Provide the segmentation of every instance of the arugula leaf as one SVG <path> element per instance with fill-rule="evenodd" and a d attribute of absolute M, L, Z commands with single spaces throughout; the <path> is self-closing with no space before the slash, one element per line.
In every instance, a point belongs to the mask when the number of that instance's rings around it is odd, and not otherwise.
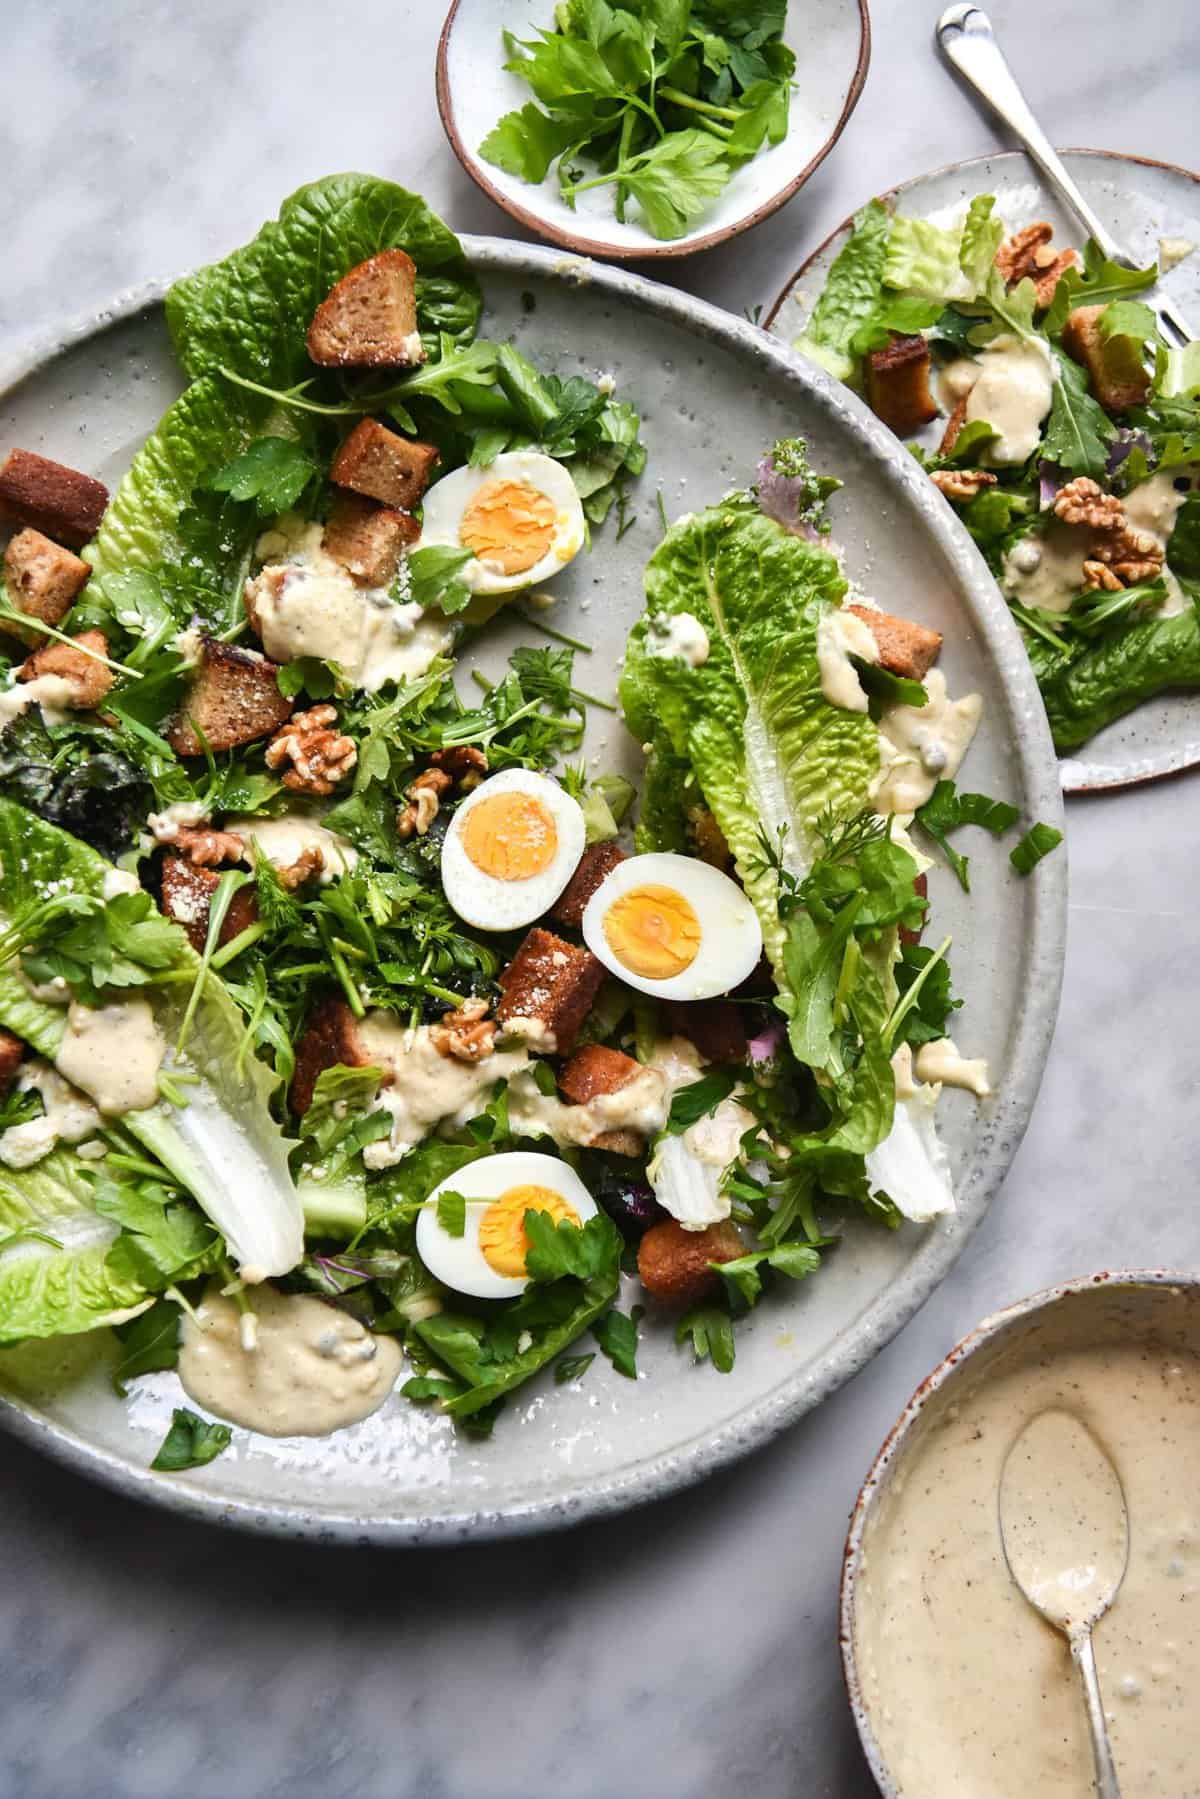
<path fill-rule="evenodd" d="M 638 1323 L 644 1309 L 636 1305 L 628 1316 L 614 1307 L 592 1324 L 593 1335 L 617 1372 L 632 1380 L 637 1380 L 636 1355 L 638 1340 Z"/>
<path fill-rule="evenodd" d="M 597 1213 L 581 1226 L 566 1220 L 555 1221 L 549 1212 L 531 1209 L 525 1213 L 524 1228 L 529 1247 L 526 1257 L 526 1271 L 532 1282 L 552 1282 L 568 1275 L 585 1281 L 613 1270 L 619 1262 L 622 1245 L 620 1234 L 605 1213 Z"/>
<path fill-rule="evenodd" d="M 114 1327 L 114 1333 L 121 1346 L 121 1353 L 112 1375 L 114 1389 L 122 1399 L 128 1395 L 128 1382 L 140 1375 L 174 1368 L 178 1363 L 181 1315 L 178 1305 L 162 1297 L 132 1320 Z"/>
<path fill-rule="evenodd" d="M 465 1235 L 467 1201 L 464 1195 L 448 1190 L 439 1194 L 436 1207 L 438 1223 L 451 1237 L 461 1238 Z"/>
<path fill-rule="evenodd" d="M 205 1420 L 187 1408 L 176 1408 L 173 1412 L 171 1425 L 161 1447 L 150 1465 L 156 1471 L 176 1472 L 206 1465 L 224 1451 L 231 1443 L 232 1433 L 228 1424 Z"/>
<path fill-rule="evenodd" d="M 1157 317 L 1146 303 L 1128 300 L 1114 300 L 1106 306 L 1098 322 L 1100 337 L 1106 341 L 1115 337 L 1126 337 L 1139 347 L 1157 336 Z"/>
<path fill-rule="evenodd" d="M 594 1351 L 571 1356 L 565 1356 L 559 1359 L 554 1366 L 555 1384 L 562 1385 L 580 1379 L 595 1359 Z"/>
<path fill-rule="evenodd" d="M 1153 263 L 1141 269 L 1130 270 L 1107 260 L 1094 240 L 1089 239 L 1084 248 L 1083 265 L 1068 267 L 1057 284 L 1053 300 L 1045 316 L 1044 328 L 1051 337 L 1059 336 L 1070 312 L 1078 307 L 1128 299 L 1131 294 L 1153 286 L 1159 278 L 1157 265 Z"/>
<path fill-rule="evenodd" d="M 860 684 L 872 703 L 869 715 L 877 721 L 886 706 L 903 705 L 920 708 L 928 704 L 928 694 L 921 682 L 894 674 L 877 664 L 852 655 L 850 659 L 858 676 Z"/>
<path fill-rule="evenodd" d="M 705 1306 L 694 1309 L 683 1316 L 676 1327 L 675 1340 L 681 1344 L 690 1337 L 696 1362 L 711 1359 L 714 1368 L 723 1374 L 732 1371 L 735 1361 L 735 1343 L 733 1322 L 728 1312 L 716 1306 Z"/>
<path fill-rule="evenodd" d="M 1117 427 L 1090 392 L 1086 371 L 1067 356 L 1057 358 L 1052 390 L 1053 399 L 1041 450 L 1042 458 L 1062 468 L 1097 479 L 1105 476 L 1109 447 L 1117 433 Z"/>
<path fill-rule="evenodd" d="M 1063 841 L 1062 832 L 1042 822 L 1036 822 L 1010 853 L 1010 861 L 1020 876 L 1027 876 L 1037 864 Z"/>
<path fill-rule="evenodd" d="M 298 443 L 279 436 L 265 436 L 255 440 L 247 449 L 210 475 L 204 484 L 209 490 L 228 494 L 236 501 L 254 500 L 259 518 L 265 519 L 290 510 L 318 474 L 317 465 Z"/>
<path fill-rule="evenodd" d="M 737 1082 L 737 1076 L 729 1071 L 715 1070 L 677 1091 L 672 1099 L 665 1132 L 669 1136 L 680 1135 L 701 1119 L 711 1113 L 731 1095 Z"/>

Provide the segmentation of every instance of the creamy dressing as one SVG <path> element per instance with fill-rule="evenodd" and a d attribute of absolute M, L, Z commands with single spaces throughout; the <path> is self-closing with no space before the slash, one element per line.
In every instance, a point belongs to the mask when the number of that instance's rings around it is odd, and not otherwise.
<path fill-rule="evenodd" d="M 978 1098 L 986 1098 L 992 1094 L 987 1060 L 980 1058 L 963 1058 L 952 1039 L 945 1038 L 920 1045 L 915 1061 L 915 1074 L 920 1081 L 958 1088 L 971 1092 Z"/>
<path fill-rule="evenodd" d="M 581 1104 L 566 1104 L 555 1095 L 541 1094 L 530 1072 L 521 1072 L 511 1084 L 509 1094 L 509 1121 L 524 1135 L 549 1137 L 561 1146 L 587 1146 L 609 1132 L 630 1130 L 649 1140 L 665 1127 L 674 1093 L 698 1079 L 702 1061 L 692 1045 L 680 1036 L 658 1042 L 650 1061 L 622 1087 Z"/>
<path fill-rule="evenodd" d="M 1132 527 L 1149 534 L 1165 552 L 1181 508 L 1187 499 L 1196 471 L 1191 467 L 1178 467 L 1154 475 L 1130 491 L 1122 502 L 1126 517 Z M 1155 616 L 1162 618 L 1180 615 L 1192 604 L 1173 571 L 1164 564 L 1162 578 L 1167 591 L 1166 598 Z M 1189 485 L 1181 489 L 1174 484 L 1179 479 L 1185 479 Z"/>
<path fill-rule="evenodd" d="M 166 844 L 175 843 L 180 829 L 194 829 L 206 823 L 210 815 L 208 807 L 201 801 L 173 802 L 160 812 L 153 812 L 148 815 L 147 826 L 156 841 Z"/>
<path fill-rule="evenodd" d="M 837 609 L 824 612 L 818 622 L 816 647 L 822 694 L 828 704 L 851 712 L 867 713 L 869 698 L 850 659 L 851 655 L 870 663 L 878 662 L 879 652 L 877 640 L 867 624 L 853 612 Z"/>
<path fill-rule="evenodd" d="M 1025 536 L 1005 554 L 1002 567 L 1002 586 L 1007 595 L 1025 606 L 1055 612 L 1064 612 L 1085 588 L 1086 578 L 1082 564 L 1088 558 L 1094 535 L 1088 526 L 1070 525 L 1053 518 L 1042 532 Z"/>
<path fill-rule="evenodd" d="M 1124 1489 L 1130 1524 L 1130 1559 L 1116 1602 L 1096 1626 L 1093 1644 L 1124 1799 L 1182 1799 L 1197 1792 L 1195 1706 L 1200 1664 L 1200 1360 L 1161 1344 L 1121 1340 L 1049 1352 L 1017 1343 L 972 1389 L 963 1378 L 947 1389 L 885 1488 L 866 1536 L 857 1600 L 856 1645 L 859 1669 L 875 1735 L 904 1799 L 952 1793 L 956 1799 L 1008 1799 L 1014 1794 L 1086 1799 L 1093 1793 L 1091 1757 L 1082 1698 L 1067 1642 L 1032 1610 L 1009 1576 L 999 1526 L 998 1489 L 1009 1450 L 1027 1421 L 1051 1407 L 1079 1417 L 1112 1461 Z M 1079 1445 L 1063 1434 L 1060 1464 L 1042 1476 L 1045 1493 L 1072 1482 Z"/>
<path fill-rule="evenodd" d="M 509 1081 L 529 1064 L 527 1048 L 501 1049 L 475 1063 L 440 1055 L 429 1026 L 412 1029 L 384 1011 L 373 1011 L 358 1025 L 359 1038 L 369 1062 L 385 1071 L 376 1105 L 392 1115 L 390 1136 L 365 1146 L 364 1159 L 369 1168 L 390 1167 L 440 1123 L 458 1129 L 482 1111 L 497 1081 Z"/>
<path fill-rule="evenodd" d="M 980 449 L 980 464 L 1013 465 L 1024 463 L 1040 444 L 1041 426 L 1052 404 L 1053 363 L 1047 346 L 1039 340 L 1019 338 L 1007 333 L 995 337 L 975 359 L 959 359 L 947 366 L 941 377 L 942 393 L 952 407 L 965 394 L 967 398 L 964 425 L 981 420 L 991 425 L 998 435 Z"/>
<path fill-rule="evenodd" d="M 66 1031 L 56 1056 L 57 1070 L 87 1094 L 104 1114 L 115 1115 L 151 1107 L 158 1099 L 157 1077 L 166 1047 L 147 1000 L 134 998 L 93 1008 L 72 1000 L 68 1010 Z"/>
<path fill-rule="evenodd" d="M 22 685 L 18 684 L 0 693 L 0 733 L 37 703 L 40 707 L 44 724 L 48 727 L 64 724 L 77 696 L 77 689 L 68 679 L 48 672 Z"/>
<path fill-rule="evenodd" d="M 48 1063 L 37 1057 L 22 1063 L 14 1083 L 19 1091 L 38 1091 L 44 1106 L 44 1116 L 8 1128 L 0 1137 L 0 1162 L 13 1169 L 26 1169 L 39 1161 L 60 1142 L 82 1144 L 99 1129 L 102 1121 L 98 1109 Z"/>
<path fill-rule="evenodd" d="M 710 651 L 709 637 L 701 621 L 687 611 L 650 620 L 647 633 L 647 645 L 649 654 L 654 657 L 679 661 L 692 668 L 700 667 L 707 661 Z"/>
<path fill-rule="evenodd" d="M 297 810 L 275 818 L 235 817 L 228 819 L 223 827 L 240 835 L 244 842 L 242 860 L 252 866 L 256 846 L 271 864 L 280 869 L 292 867 L 306 851 L 315 850 L 320 854 L 318 881 L 323 886 L 354 870 L 358 860 L 358 852 L 348 840 L 324 826 L 316 815 Z"/>
<path fill-rule="evenodd" d="M 370 1333 L 356 1320 L 313 1296 L 281 1294 L 265 1286 L 252 1296 L 257 1325 L 253 1350 L 242 1347 L 242 1314 L 233 1300 L 210 1288 L 193 1317 L 184 1313 L 178 1373 L 187 1394 L 205 1410 L 267 1436 L 323 1436 L 356 1423 L 380 1408 L 392 1391 L 402 1366 L 402 1351 L 394 1338 Z"/>
<path fill-rule="evenodd" d="M 444 617 L 429 615 L 416 603 L 398 604 L 387 587 L 360 587 L 322 545 L 323 526 L 288 518 L 260 538 L 256 551 L 266 565 L 246 585 L 263 648 L 271 659 L 284 663 L 306 656 L 338 664 L 349 684 L 374 693 L 386 683 L 419 677 L 451 644 L 452 632 Z"/>
<path fill-rule="evenodd" d="M 879 723 L 881 767 L 872 787 L 872 801 L 878 813 L 912 814 L 930 798 L 939 779 L 953 779 L 975 735 L 983 710 L 982 696 L 973 693 L 957 701 L 949 699 L 944 674 L 935 667 L 923 679 L 928 704 L 921 708 L 895 704 L 884 709 Z"/>

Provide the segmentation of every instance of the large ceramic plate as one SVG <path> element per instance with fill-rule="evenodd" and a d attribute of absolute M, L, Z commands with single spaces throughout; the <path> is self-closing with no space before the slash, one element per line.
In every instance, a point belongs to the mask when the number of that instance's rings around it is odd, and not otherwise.
<path fill-rule="evenodd" d="M 1200 177 L 1175 166 L 1110 152 L 1075 150 L 1063 152 L 1066 166 L 1094 208 L 1141 265 L 1157 261 L 1159 238 L 1181 238 L 1200 245 Z M 1158 696 L 1097 734 L 1077 755 L 1061 759 L 1063 791 L 1076 794 L 1128 786 L 1200 764 L 1200 692 Z M 945 224 L 960 216 L 965 202 L 978 193 L 996 193 L 998 213 L 1015 229 L 1041 217 L 1052 221 L 1057 241 L 1080 245 L 1084 237 L 1075 221 L 1050 194 L 1038 170 L 1021 151 L 966 160 L 904 183 L 880 197 L 895 202 L 899 210 Z M 802 265 L 772 305 L 764 327 L 789 345 L 800 334 L 853 221 L 846 219 Z M 1161 284 L 1195 327 L 1200 330 L 1200 247 L 1168 273 Z"/>
<path fill-rule="evenodd" d="M 615 219 L 610 187 L 581 194 L 573 212 L 560 195 L 556 169 L 538 186 L 526 183 L 479 157 L 478 148 L 501 116 L 530 102 L 529 85 L 503 68 L 502 30 L 530 39 L 535 25 L 549 25 L 551 0 L 453 0 L 439 43 L 436 78 L 439 112 L 451 147 L 471 179 L 513 218 L 546 239 L 584 253 L 616 259 L 676 257 L 718 245 L 770 216 L 796 193 L 834 147 L 857 102 L 866 78 L 871 44 L 867 0 L 792 0 L 782 36 L 797 58 L 786 139 L 743 166 L 692 229 L 676 240 L 657 240 L 632 214 L 624 225 Z"/>
<path fill-rule="evenodd" d="M 173 1373 L 141 1380 L 128 1410 L 109 1390 L 104 1341 L 0 1353 L 0 1420 L 26 1440 L 123 1490 L 205 1518 L 274 1531 L 404 1543 L 529 1531 L 611 1511 L 695 1480 L 768 1438 L 851 1376 L 900 1328 L 944 1276 L 995 1194 L 1026 1126 L 1051 1037 L 1063 954 L 1066 870 L 1061 850 L 1020 881 L 1000 848 L 983 843 L 970 904 L 947 877 L 932 876 L 939 931 L 953 931 L 956 984 L 968 998 L 958 1037 L 993 1063 L 999 1096 L 977 1112 L 966 1094 L 948 1094 L 943 1114 L 959 1191 L 959 1216 L 928 1229 L 852 1229 L 819 1277 L 760 1307 L 740 1335 L 736 1371 L 722 1376 L 675 1347 L 666 1324 L 645 1329 L 638 1383 L 621 1378 L 600 1358 L 577 1389 L 555 1389 L 547 1376 L 515 1396 L 488 1445 L 457 1439 L 451 1423 L 396 1398 L 363 1425 L 324 1440 L 271 1440 L 235 1432 L 234 1446 L 208 1469 L 173 1477 L 147 1471 L 179 1389 Z M 951 688 L 980 690 L 987 708 L 970 764 L 973 787 L 1014 800 L 1027 816 L 1062 822 L 1057 772 L 1036 689 L 1006 610 L 973 546 L 903 449 L 854 398 L 743 322 L 635 276 L 545 251 L 480 238 L 467 244 L 488 296 L 487 334 L 512 337 L 564 372 L 608 369 L 642 408 L 651 461 L 636 496 L 637 521 L 618 543 L 610 525 L 561 578 L 557 625 L 596 646 L 579 679 L 590 690 L 611 693 L 627 629 L 641 608 L 641 567 L 660 535 L 654 489 L 675 514 L 746 481 L 765 442 L 803 430 L 817 462 L 846 481 L 835 515 L 851 574 L 884 601 L 943 630 Z M 0 398 L 0 444 L 21 443 L 116 479 L 179 384 L 159 304 L 142 296 L 72 334 L 56 353 L 42 356 Z M 637 756 L 617 721 L 602 715 L 586 751 L 636 772 Z M 494 625 L 478 659 L 494 667 L 530 628 L 513 619 Z"/>

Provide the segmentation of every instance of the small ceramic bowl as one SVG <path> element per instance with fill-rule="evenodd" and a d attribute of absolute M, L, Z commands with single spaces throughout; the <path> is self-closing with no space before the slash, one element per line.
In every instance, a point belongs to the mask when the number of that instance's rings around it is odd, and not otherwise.
<path fill-rule="evenodd" d="M 540 186 L 530 185 L 481 159 L 477 148 L 503 114 L 520 108 L 533 98 L 527 84 L 504 70 L 503 30 L 529 38 L 535 25 L 551 25 L 553 0 L 453 0 L 440 38 L 436 71 L 437 98 L 443 126 L 458 160 L 477 185 L 513 219 L 545 239 L 578 253 L 616 260 L 678 257 L 722 244 L 770 216 L 796 193 L 831 151 L 859 99 L 869 64 L 870 30 L 867 0 L 793 0 L 782 35 L 797 57 L 787 137 L 741 168 L 691 231 L 676 240 L 658 240 L 641 223 L 616 221 L 610 188 L 600 188 L 579 196 L 575 212 L 560 198 L 554 169 Z"/>
<path fill-rule="evenodd" d="M 884 1751 L 882 1721 L 865 1679 L 866 1654 L 860 1646 L 860 1630 L 869 1602 L 866 1591 L 867 1572 L 881 1590 L 887 1585 L 887 1560 L 882 1529 L 892 1498 L 899 1500 L 921 1450 L 942 1425 L 954 1423 L 955 1409 L 984 1383 L 1030 1357 L 1042 1362 L 1070 1350 L 1115 1343 L 1141 1343 L 1200 1355 L 1200 1277 L 1156 1271 L 1107 1272 L 1066 1282 L 1038 1293 L 990 1317 L 964 1338 L 920 1385 L 881 1448 L 860 1493 L 850 1521 L 841 1579 L 840 1644 L 849 1702 L 867 1760 L 884 1799 L 906 1799 Z M 940 1705 L 953 1708 L 954 1692 L 939 1693 Z"/>

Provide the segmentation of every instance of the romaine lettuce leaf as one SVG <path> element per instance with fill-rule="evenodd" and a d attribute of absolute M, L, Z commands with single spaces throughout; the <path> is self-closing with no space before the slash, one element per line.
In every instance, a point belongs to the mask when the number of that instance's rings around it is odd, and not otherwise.
<path fill-rule="evenodd" d="M 1121 628 L 1092 642 L 1058 675 L 1043 685 L 1043 696 L 1056 748 L 1062 755 L 1078 750 L 1097 732 L 1155 694 L 1175 688 L 1188 689 L 1200 687 L 1200 623 L 1195 602 L 1183 613 Z M 1185 590 L 1194 602 L 1200 587 L 1184 582 Z"/>
<path fill-rule="evenodd" d="M 886 206 L 874 199 L 855 216 L 853 232 L 835 260 L 803 334 L 794 346 L 839 379 L 848 380 L 855 369 L 849 345 L 857 332 L 876 313 L 880 304 L 890 223 Z"/>
<path fill-rule="evenodd" d="M 660 745 L 691 770 L 733 853 L 738 873 L 760 917 L 766 946 L 783 992 L 788 991 L 775 869 L 764 855 L 764 837 L 797 876 L 805 871 L 814 847 L 813 824 L 823 810 L 842 817 L 863 810 L 878 762 L 878 732 L 866 716 L 832 708 L 822 695 L 816 656 L 816 627 L 822 612 L 841 601 L 847 586 L 832 552 L 784 531 L 743 498 L 678 521 L 659 545 L 646 571 L 647 610 L 631 635 L 619 690 L 625 715 L 635 736 Z M 654 654 L 650 619 L 685 611 L 700 619 L 709 637 L 710 655 L 700 667 Z"/>
<path fill-rule="evenodd" d="M 116 1226 L 93 1210 L 93 1189 L 86 1165 L 71 1149 L 59 1148 L 32 1167 L 18 1172 L 0 1165 L 0 1343 L 90 1331 L 148 1302 L 143 1286 L 118 1275 L 105 1264 L 108 1251 L 117 1234 Z"/>
<path fill-rule="evenodd" d="M 167 321 L 179 358 L 189 376 L 196 377 L 223 366 L 272 388 L 288 388 L 315 373 L 306 350 L 306 332 L 316 309 L 335 283 L 352 267 L 384 249 L 403 248 L 418 269 L 418 324 L 433 337 L 452 313 L 460 336 L 472 333 L 480 311 L 479 295 L 457 238 L 419 197 L 388 181 L 349 172 L 303 186 L 283 203 L 278 220 L 267 223 L 251 243 L 175 283 L 165 299 Z"/>
<path fill-rule="evenodd" d="M 981 195 L 973 199 L 960 226 L 944 229 L 926 219 L 895 215 L 891 224 L 883 277 L 885 286 L 932 300 L 972 300 L 986 288 L 995 254 L 1003 235 L 1003 224 L 992 217 L 995 196 Z"/>
<path fill-rule="evenodd" d="M 278 1078 L 244 1046 L 244 1021 L 219 978 L 206 971 L 185 1054 L 178 1063 L 169 1055 L 165 1067 L 200 1077 L 187 1086 L 188 1105 L 181 1109 L 163 1102 L 147 1110 L 124 1114 L 123 1125 L 158 1157 L 217 1226 L 248 1278 L 288 1273 L 303 1254 L 303 1214 L 287 1163 L 290 1146 L 269 1111 Z M 112 865 L 87 846 L 9 801 L 0 800 L 0 929 L 23 919 L 47 891 L 101 894 Z M 33 998 L 12 962 L 0 967 L 0 1021 L 53 1060 L 65 1030 L 64 1010 Z M 191 984 L 187 979 L 157 991 L 156 1016 L 170 1043 L 179 1028 Z M 201 961 L 181 938 L 178 969 L 185 977 L 197 975 Z"/>

